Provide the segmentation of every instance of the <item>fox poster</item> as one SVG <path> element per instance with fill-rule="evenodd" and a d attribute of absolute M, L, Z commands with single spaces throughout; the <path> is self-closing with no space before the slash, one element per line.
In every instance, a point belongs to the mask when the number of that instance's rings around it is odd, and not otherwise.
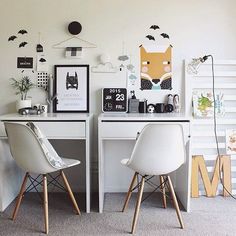
<path fill-rule="evenodd" d="M 141 90 L 172 90 L 172 65 L 171 61 L 172 53 L 172 45 L 166 45 L 150 44 L 148 45 L 140 45 L 140 59 L 141 77 L 140 75 L 141 81 Z"/>

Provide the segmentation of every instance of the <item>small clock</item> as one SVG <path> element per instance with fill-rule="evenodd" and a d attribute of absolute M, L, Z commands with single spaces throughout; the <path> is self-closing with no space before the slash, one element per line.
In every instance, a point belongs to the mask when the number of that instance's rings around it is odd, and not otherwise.
<path fill-rule="evenodd" d="M 127 89 L 125 88 L 103 88 L 102 93 L 102 111 L 105 112 L 127 112 L 127 107 L 128 109 L 127 102 Z"/>

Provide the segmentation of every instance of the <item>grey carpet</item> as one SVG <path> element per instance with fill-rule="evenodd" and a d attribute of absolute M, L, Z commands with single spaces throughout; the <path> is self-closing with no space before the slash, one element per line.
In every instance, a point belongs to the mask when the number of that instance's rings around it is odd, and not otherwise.
<path fill-rule="evenodd" d="M 198 199 L 192 199 L 192 209 L 191 213 L 182 212 L 185 228 L 180 230 L 175 211 L 172 207 L 169 201 L 167 210 L 162 208 L 160 195 L 157 194 L 152 196 L 142 204 L 137 227 L 135 235 L 163 235 L 167 236 L 186 235 L 236 235 L 236 201 L 230 198 L 225 198 L 221 197 L 211 198 L 202 197 Z M 91 214 L 82 213 L 82 216 L 78 216 L 73 213 L 72 206 L 66 194 L 62 193 L 54 193 L 49 195 L 49 235 L 73 235 L 128 235 L 131 228 L 132 219 L 133 215 L 136 196 L 132 196 L 127 212 L 123 213 L 120 212 L 125 194 L 107 194 L 105 200 L 106 201 L 104 214 L 97 213 L 97 208 L 96 203 L 93 207 Z M 0 213 L 0 236 L 17 235 L 17 236 L 30 235 L 46 235 L 41 232 L 44 228 L 43 208 L 40 201 L 37 197 L 37 193 L 31 193 L 26 195 L 20 208 L 18 216 L 15 222 L 11 221 L 9 218 L 11 215 L 14 207 L 14 203 L 9 206 L 4 213 Z M 79 197 L 78 201 L 81 206 L 85 199 Z"/>

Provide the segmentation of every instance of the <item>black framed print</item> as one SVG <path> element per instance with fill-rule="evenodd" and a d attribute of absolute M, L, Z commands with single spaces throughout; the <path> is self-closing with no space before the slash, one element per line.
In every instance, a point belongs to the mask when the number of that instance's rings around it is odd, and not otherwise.
<path fill-rule="evenodd" d="M 54 94 L 57 94 L 57 98 L 54 103 L 54 112 L 89 112 L 89 65 L 55 65 L 55 79 Z"/>

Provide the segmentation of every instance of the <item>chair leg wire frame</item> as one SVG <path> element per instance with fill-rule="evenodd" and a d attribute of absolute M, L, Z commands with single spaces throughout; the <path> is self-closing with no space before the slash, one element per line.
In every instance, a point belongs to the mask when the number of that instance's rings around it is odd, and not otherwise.
<path fill-rule="evenodd" d="M 47 190 L 48 186 L 53 185 L 53 186 L 62 190 L 68 193 L 75 209 L 76 213 L 76 214 L 81 215 L 80 210 L 74 197 L 74 196 L 67 179 L 63 171 L 61 170 L 59 174 L 55 176 L 55 177 L 48 173 L 49 174 L 38 175 L 37 177 L 33 177 L 27 172 L 24 177 L 22 184 L 17 200 L 13 214 L 12 219 L 13 220 L 15 220 L 21 203 L 23 198 L 25 194 L 29 193 L 30 191 L 34 189 L 37 193 L 43 203 L 44 207 L 45 229 L 45 233 L 48 234 L 49 225 L 48 222 L 48 192 Z M 38 190 L 38 186 L 43 187 L 43 198 L 42 195 Z M 65 187 L 58 181 L 59 177 L 62 177 L 62 179 L 65 185 Z M 30 185 L 26 188 L 26 185 L 28 179 L 30 181 Z M 49 182 L 47 177 L 51 177 Z M 41 175 L 42 176 L 44 177 L 40 180 Z"/>
<path fill-rule="evenodd" d="M 160 176 L 160 184 L 158 185 L 152 182 L 151 179 L 156 176 L 153 176 L 141 175 L 138 173 L 136 171 L 133 177 L 128 191 L 126 197 L 124 205 L 122 211 L 123 212 L 125 211 L 128 205 L 131 195 L 134 190 L 138 189 L 138 195 L 136 203 L 135 211 L 133 219 L 131 233 L 133 234 L 135 231 L 139 212 L 141 203 L 143 202 L 159 189 L 162 194 L 163 198 L 163 207 L 166 208 L 166 197 L 171 199 L 175 208 L 180 225 L 180 226 L 183 230 L 184 226 L 182 218 L 177 200 L 171 180 L 169 176 Z M 146 183 L 150 185 L 150 186 L 154 188 L 154 190 L 147 195 L 144 199 L 142 199 L 144 184 Z M 166 189 L 167 187 L 168 191 L 171 195 L 172 199 L 166 194 Z M 139 181 L 139 177 L 141 177 L 141 181 Z M 136 186 L 135 184 L 135 179 L 137 182 Z"/>

